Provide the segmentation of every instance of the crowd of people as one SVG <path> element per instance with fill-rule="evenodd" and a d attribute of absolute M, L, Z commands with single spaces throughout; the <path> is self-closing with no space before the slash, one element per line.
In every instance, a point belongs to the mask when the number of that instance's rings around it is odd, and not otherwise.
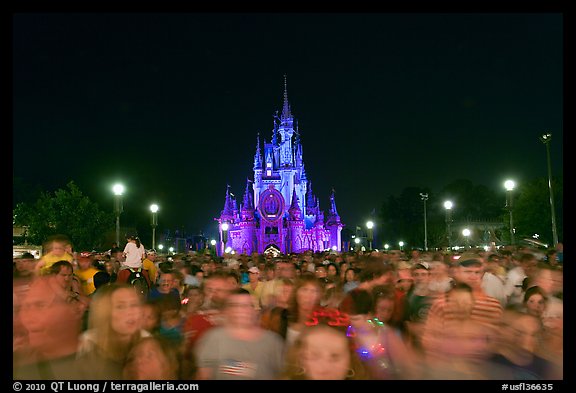
<path fill-rule="evenodd" d="M 13 379 L 46 380 L 382 380 L 563 380 L 563 254 L 561 249 L 545 250 L 517 246 L 487 250 L 469 249 L 457 254 L 438 251 L 307 252 L 280 256 L 229 254 L 217 258 L 208 251 L 164 256 L 145 249 L 136 235 L 127 236 L 125 248 L 114 247 L 107 253 L 77 252 L 67 237 L 58 234 L 46 240 L 40 260 L 27 253 L 13 260 Z M 135 277 L 144 279 L 147 290 L 137 287 Z"/>

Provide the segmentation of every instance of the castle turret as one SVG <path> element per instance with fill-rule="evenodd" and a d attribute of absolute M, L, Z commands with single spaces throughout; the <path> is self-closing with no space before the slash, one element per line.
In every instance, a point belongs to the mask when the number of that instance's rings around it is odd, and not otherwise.
<path fill-rule="evenodd" d="M 332 248 L 335 246 L 338 251 L 341 251 L 341 231 L 343 227 L 340 218 L 337 211 L 335 199 L 335 191 L 333 188 L 330 198 L 330 207 L 327 219 L 325 224 L 326 228 L 329 232 L 329 247 Z"/>

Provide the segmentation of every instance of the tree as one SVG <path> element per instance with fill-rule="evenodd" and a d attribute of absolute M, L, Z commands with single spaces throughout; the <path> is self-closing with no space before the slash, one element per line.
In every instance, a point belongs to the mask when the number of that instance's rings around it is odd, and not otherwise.
<path fill-rule="evenodd" d="M 115 221 L 114 213 L 107 213 L 100 210 L 98 205 L 82 194 L 78 187 L 72 181 L 67 184 L 67 189 L 57 189 L 53 195 L 44 191 L 34 203 L 20 202 L 13 211 L 13 224 L 27 227 L 27 238 L 30 243 L 41 244 L 49 236 L 55 234 L 65 234 L 70 238 L 76 250 L 90 250 L 103 248 L 106 233 L 114 229 Z"/>
<path fill-rule="evenodd" d="M 540 237 L 540 240 L 551 245 L 553 243 L 551 221 L 550 198 L 548 182 L 547 178 L 537 178 L 525 184 L 518 185 L 518 195 L 514 200 L 514 223 L 518 239 L 530 237 L 537 233 Z M 552 184 L 554 197 L 556 224 L 559 241 L 563 238 L 563 183 L 562 178 L 553 180 Z"/>

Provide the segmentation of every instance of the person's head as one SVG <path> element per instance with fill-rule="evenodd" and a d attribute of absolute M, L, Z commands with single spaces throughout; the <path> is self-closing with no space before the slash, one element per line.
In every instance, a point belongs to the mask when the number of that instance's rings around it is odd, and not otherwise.
<path fill-rule="evenodd" d="M 73 276 L 73 265 L 69 262 L 65 260 L 61 260 L 54 263 L 50 268 L 50 273 L 54 276 L 56 280 L 55 282 L 62 288 L 70 288 L 72 284 Z"/>
<path fill-rule="evenodd" d="M 296 275 L 294 263 L 289 260 L 285 259 L 281 259 L 276 262 L 276 269 L 275 278 L 287 278 L 291 279 L 295 278 Z"/>
<path fill-rule="evenodd" d="M 113 283 L 99 289 L 94 296 L 90 305 L 89 324 L 89 328 L 95 329 L 104 346 L 113 340 L 112 337 L 121 341 L 131 340 L 134 336 L 139 336 L 143 323 L 142 316 L 142 300 L 135 287 L 128 284 Z"/>
<path fill-rule="evenodd" d="M 70 295 L 56 281 L 56 276 L 50 275 L 48 276 L 41 276 L 32 281 L 28 290 L 20 302 L 17 313 L 20 321 L 27 333 L 29 347 L 38 351 L 47 359 L 63 356 L 76 351 L 82 324 L 82 317 L 86 306 Z"/>
<path fill-rule="evenodd" d="M 395 306 L 395 296 L 393 290 L 390 286 L 376 286 L 372 291 L 374 307 L 374 316 L 379 320 L 385 323 L 389 323 L 393 315 Z"/>
<path fill-rule="evenodd" d="M 95 289 L 97 289 L 101 287 L 110 283 L 110 278 L 111 280 L 110 274 L 105 271 L 99 271 L 94 274 L 93 279 Z"/>
<path fill-rule="evenodd" d="M 412 277 L 414 281 L 414 286 L 418 288 L 424 288 L 428 286 L 430 281 L 430 265 L 426 262 L 419 262 L 414 264 L 411 269 L 412 273 Z"/>
<path fill-rule="evenodd" d="M 28 276 L 33 274 L 37 261 L 34 256 L 30 252 L 25 252 L 20 256 L 14 259 L 16 269 L 21 276 Z"/>
<path fill-rule="evenodd" d="M 201 307 L 204 301 L 204 294 L 199 286 L 189 286 L 184 294 L 183 301 L 184 306 L 186 311 L 189 312 L 195 311 Z"/>
<path fill-rule="evenodd" d="M 258 318 L 258 314 L 255 308 L 252 297 L 246 289 L 238 288 L 230 292 L 225 302 L 224 311 L 228 325 L 233 327 L 242 328 L 252 328 L 257 325 Z"/>
<path fill-rule="evenodd" d="M 319 305 L 323 293 L 321 284 L 315 276 L 303 275 L 297 280 L 293 291 L 292 304 L 291 306 L 296 310 L 303 309 L 309 310 L 313 309 Z"/>
<path fill-rule="evenodd" d="M 466 319 L 470 317 L 474 304 L 473 291 L 472 287 L 467 284 L 462 282 L 458 282 L 445 294 L 446 298 L 446 302 L 450 309 L 451 313 L 455 319 Z"/>
<path fill-rule="evenodd" d="M 349 292 L 346 300 L 341 303 L 340 310 L 349 316 L 351 326 L 356 333 L 362 333 L 371 330 L 374 326 L 370 323 L 374 313 L 374 298 L 372 293 L 367 290 L 354 290 Z"/>
<path fill-rule="evenodd" d="M 216 271 L 205 278 L 203 282 L 204 302 L 204 307 L 213 308 L 217 308 L 219 309 L 223 307 L 228 295 L 234 288 L 227 273 L 223 271 Z"/>
<path fill-rule="evenodd" d="M 44 254 L 49 253 L 55 256 L 64 256 L 67 252 L 71 251 L 71 243 L 69 238 L 65 235 L 60 234 L 56 234 L 49 237 L 47 239 L 44 243 Z"/>
<path fill-rule="evenodd" d="M 545 292 L 540 287 L 536 286 L 532 286 L 525 291 L 523 302 L 527 313 L 534 316 L 541 318 L 546 307 L 548 297 Z"/>
<path fill-rule="evenodd" d="M 315 273 L 315 274 L 317 278 L 322 279 L 326 278 L 328 274 L 327 271 L 326 266 L 319 264 L 321 265 L 316 266 Z"/>
<path fill-rule="evenodd" d="M 460 283 L 464 283 L 468 285 L 474 290 L 479 290 L 481 287 L 482 279 L 484 272 L 483 264 L 481 260 L 477 258 L 466 258 L 462 257 L 456 262 L 455 267 L 453 272 L 455 281 Z"/>
<path fill-rule="evenodd" d="M 533 284 L 541 288 L 544 293 L 548 296 L 555 295 L 563 291 L 563 275 L 562 271 L 554 267 L 547 264 L 542 263 L 538 265 L 537 269 L 534 274 Z"/>
<path fill-rule="evenodd" d="M 168 294 L 174 287 L 174 279 L 175 279 L 173 271 L 165 271 L 167 272 L 162 272 L 158 280 L 158 284 L 157 288 L 158 292 L 162 293 L 163 294 Z"/>
<path fill-rule="evenodd" d="M 300 378 L 314 380 L 335 380 L 354 379 L 355 375 L 355 369 L 359 364 L 354 362 L 355 354 L 351 349 L 350 343 L 344 332 L 323 324 L 306 327 L 299 336 L 295 345 L 298 349 L 298 362 L 303 372 Z"/>
<path fill-rule="evenodd" d="M 394 280 L 394 272 L 391 265 L 382 261 L 382 259 L 368 256 L 370 257 L 363 257 L 363 265 L 359 277 L 360 282 L 365 283 L 369 283 L 371 286 L 392 284 Z"/>
<path fill-rule="evenodd" d="M 148 301 L 143 304 L 143 318 L 142 329 L 143 329 L 151 333 L 157 332 L 160 326 L 161 319 L 161 315 L 160 308 L 157 302 L 153 301 Z"/>
<path fill-rule="evenodd" d="M 396 276 L 396 280 L 395 287 L 398 291 L 403 292 L 408 292 L 412 288 L 414 284 L 414 280 L 412 276 L 412 269 L 408 268 L 397 269 Z"/>
<path fill-rule="evenodd" d="M 327 274 L 330 277 L 337 277 L 339 276 L 339 272 L 338 267 L 335 263 L 332 262 L 327 265 L 326 264 Z"/>
<path fill-rule="evenodd" d="M 129 380 L 175 380 L 179 378 L 180 366 L 178 351 L 176 347 L 172 343 L 160 336 L 152 336 L 143 338 L 134 345 L 128 354 L 123 370 L 123 378 Z"/>
<path fill-rule="evenodd" d="M 521 312 L 515 309 L 510 308 L 505 310 L 502 321 L 501 329 L 499 329 L 499 335 L 501 340 L 498 344 L 512 352 L 516 355 L 510 359 L 517 362 L 520 359 L 531 359 L 539 344 L 542 337 L 542 324 L 539 318 L 529 314 Z"/>
<path fill-rule="evenodd" d="M 94 266 L 93 265 L 94 258 L 92 253 L 87 251 L 85 251 L 77 254 L 76 259 L 78 265 L 78 269 L 82 271 L 86 270 Z"/>
<path fill-rule="evenodd" d="M 260 269 L 259 271 L 258 267 L 253 266 L 248 269 L 248 275 L 250 284 L 251 283 L 255 283 L 259 281 L 260 273 Z"/>

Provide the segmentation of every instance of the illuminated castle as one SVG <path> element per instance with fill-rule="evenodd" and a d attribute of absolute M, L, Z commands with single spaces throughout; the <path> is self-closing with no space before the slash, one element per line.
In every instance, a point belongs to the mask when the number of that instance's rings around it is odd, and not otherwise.
<path fill-rule="evenodd" d="M 341 250 L 341 232 L 343 225 L 337 212 L 333 189 L 331 196 L 329 213 L 325 216 L 306 176 L 298 128 L 294 129 L 294 119 L 290 110 L 285 79 L 284 100 L 281 116 L 275 115 L 271 141 L 265 142 L 262 151 L 259 133 L 257 139 L 256 152 L 254 158 L 254 181 L 248 180 L 241 205 L 239 210 L 235 198 L 227 186 L 224 207 L 218 219 L 221 244 L 221 251 L 229 247 L 236 252 L 245 254 L 271 252 L 282 253 L 301 252 L 307 250 L 319 251 L 329 249 Z"/>

